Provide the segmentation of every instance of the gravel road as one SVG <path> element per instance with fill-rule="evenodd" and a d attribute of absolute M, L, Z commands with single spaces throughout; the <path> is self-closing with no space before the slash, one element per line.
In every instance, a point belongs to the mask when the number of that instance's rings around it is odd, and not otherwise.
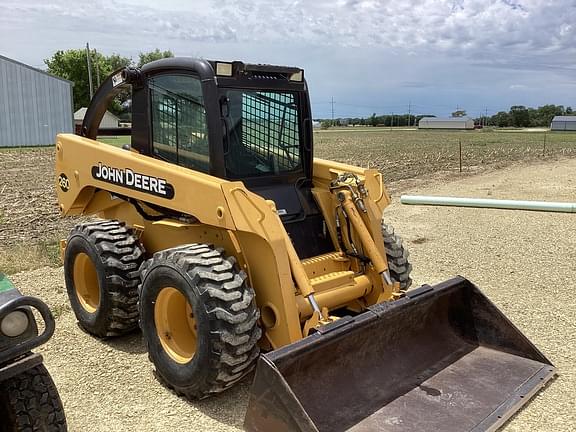
<path fill-rule="evenodd" d="M 476 283 L 492 300 L 558 367 L 560 376 L 506 426 L 505 431 L 576 431 L 576 282 L 576 234 L 576 215 L 526 212 L 402 206 L 398 204 L 398 194 L 403 193 L 481 197 L 576 201 L 576 159 L 512 167 L 479 175 L 447 178 L 441 176 L 392 184 L 395 202 L 385 213 L 387 219 L 405 239 L 412 256 L 415 284 L 439 282 L 459 273 Z M 206 401 L 189 403 L 162 387 L 155 379 L 138 333 L 103 343 L 85 334 L 77 326 L 66 297 L 62 269 L 44 268 L 14 275 L 12 279 L 25 293 L 40 296 L 50 305 L 57 317 L 57 331 L 54 338 L 41 350 L 62 396 L 71 431 L 240 431 L 246 406 L 249 382 L 245 382 L 231 391 Z"/>

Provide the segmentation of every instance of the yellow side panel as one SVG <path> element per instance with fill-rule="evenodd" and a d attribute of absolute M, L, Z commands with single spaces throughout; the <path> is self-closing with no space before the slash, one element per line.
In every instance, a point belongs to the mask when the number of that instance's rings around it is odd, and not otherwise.
<path fill-rule="evenodd" d="M 65 215 L 84 213 L 95 189 L 102 189 L 121 195 L 144 201 L 194 216 L 203 223 L 229 229 L 236 229 L 220 185 L 228 182 L 221 179 L 133 152 L 124 150 L 72 134 L 59 134 L 57 138 L 56 153 L 56 186 L 61 213 Z M 61 187 L 62 179 L 66 180 L 67 188 Z M 130 178 L 132 185 L 127 186 L 126 178 Z M 116 181 L 122 175 L 122 182 Z"/>

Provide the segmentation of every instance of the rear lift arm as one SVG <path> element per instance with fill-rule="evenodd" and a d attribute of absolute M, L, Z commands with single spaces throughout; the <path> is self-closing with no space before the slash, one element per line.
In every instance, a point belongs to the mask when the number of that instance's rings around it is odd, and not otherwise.
<path fill-rule="evenodd" d="M 100 123 L 111 101 L 123 90 L 129 87 L 129 85 L 134 85 L 138 86 L 141 81 L 139 69 L 129 68 L 121 68 L 112 73 L 101 85 L 96 92 L 89 105 L 85 114 L 82 125 L 81 135 L 95 140 L 97 137 Z"/>

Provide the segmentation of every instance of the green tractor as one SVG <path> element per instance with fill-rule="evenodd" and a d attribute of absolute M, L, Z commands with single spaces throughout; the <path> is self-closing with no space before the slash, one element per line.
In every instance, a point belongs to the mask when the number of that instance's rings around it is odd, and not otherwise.
<path fill-rule="evenodd" d="M 53 334 L 55 326 L 54 318 L 46 304 L 37 298 L 22 295 L 4 274 L 0 273 L 0 432 L 30 432 L 41 431 L 60 432 L 68 430 L 62 404 L 57 390 L 49 373 L 43 364 L 43 357 L 39 354 L 30 351 L 48 341 Z M 36 309 L 44 321 L 44 331 L 40 333 L 32 309 Z"/>

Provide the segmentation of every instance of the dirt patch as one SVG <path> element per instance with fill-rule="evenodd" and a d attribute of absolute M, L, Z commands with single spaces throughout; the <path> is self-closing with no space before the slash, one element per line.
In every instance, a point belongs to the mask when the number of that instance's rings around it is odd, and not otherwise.
<path fill-rule="evenodd" d="M 40 148 L 38 149 L 0 150 L 0 232 L 0 270 L 9 273 L 27 269 L 32 269 L 47 265 L 58 265 L 58 240 L 65 237 L 79 219 L 75 218 L 62 219 L 59 214 L 57 199 L 54 186 L 54 148 Z"/>
<path fill-rule="evenodd" d="M 57 199 L 54 186 L 54 148 L 41 148 L 39 149 L 7 150 L 0 151 L 0 170 L 2 174 L 0 182 L 0 238 L 2 238 L 2 248 L 18 244 L 36 244 L 40 242 L 52 242 L 64 235 L 75 223 L 73 219 L 62 220 L 59 215 Z"/>
<path fill-rule="evenodd" d="M 6 274 L 13 274 L 19 272 L 48 266 L 53 267 L 58 267 L 61 263 L 59 245 L 56 241 L 49 242 L 45 241 L 41 241 L 37 243 L 29 245 L 23 244 L 17 244 L 4 248 L 0 249 L 0 271 Z"/>

